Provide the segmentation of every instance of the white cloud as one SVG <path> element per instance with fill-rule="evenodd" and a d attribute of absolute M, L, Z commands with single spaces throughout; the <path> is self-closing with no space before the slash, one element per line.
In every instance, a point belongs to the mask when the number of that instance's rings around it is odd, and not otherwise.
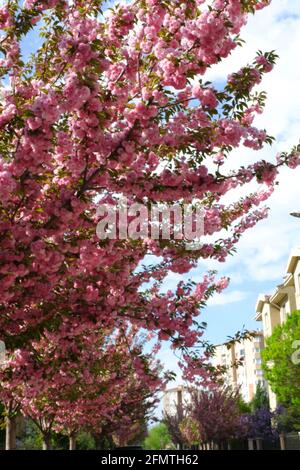
<path fill-rule="evenodd" d="M 289 253 L 294 246 L 300 245 L 300 239 L 299 235 L 300 227 L 300 220 L 289 216 L 290 212 L 300 209 L 300 200 L 299 171 L 292 172 L 284 169 L 280 178 L 280 185 L 267 203 L 271 207 L 269 218 L 257 224 L 257 226 L 244 234 L 237 247 L 237 253 L 231 257 L 223 264 L 219 264 L 215 262 L 203 262 L 199 265 L 205 265 L 207 269 L 218 269 L 220 274 L 232 275 L 232 280 L 234 284 L 236 278 L 241 281 L 245 280 L 245 285 L 250 281 L 274 281 L 274 285 L 280 282 L 283 276 Z"/>
<path fill-rule="evenodd" d="M 242 33 L 242 37 L 247 41 L 244 46 L 234 51 L 230 57 L 209 71 L 207 76 L 211 80 L 224 80 L 228 74 L 252 60 L 257 50 L 276 50 L 280 57 L 277 64 L 272 72 L 266 75 L 260 88 L 266 90 L 268 94 L 267 104 L 264 112 L 254 123 L 259 127 L 266 128 L 268 132 L 275 136 L 278 142 L 271 148 L 268 147 L 259 152 L 241 148 L 234 152 L 234 158 L 229 163 L 231 167 L 246 164 L 257 159 L 264 158 L 272 161 L 278 151 L 289 150 L 291 146 L 299 142 L 300 132 L 300 96 L 299 92 L 300 70 L 298 63 L 300 36 L 300 3 L 293 0 L 276 0 L 268 7 L 251 18 L 247 26 Z M 219 269 L 221 273 L 233 274 L 233 281 L 240 276 L 245 279 L 256 281 L 280 280 L 283 275 L 288 255 L 293 246 L 300 244 L 299 232 L 300 226 L 300 221 L 290 217 L 289 213 L 295 210 L 300 210 L 300 169 L 295 170 L 283 169 L 279 178 L 280 184 L 267 203 L 271 210 L 269 218 L 259 224 L 244 235 L 238 246 L 238 253 L 230 258 L 222 265 L 212 261 L 201 263 L 205 267 Z M 244 190 L 228 195 L 228 202 L 236 199 L 238 193 L 244 195 Z"/>
<path fill-rule="evenodd" d="M 224 81 L 229 74 L 252 61 L 258 49 L 266 51 L 276 50 L 280 57 L 273 71 L 266 75 L 260 88 L 269 92 L 265 112 L 254 122 L 258 127 L 266 128 L 268 132 L 276 137 L 277 141 L 272 148 L 267 147 L 258 153 L 244 148 L 236 150 L 230 163 L 231 167 L 249 163 L 261 158 L 272 160 L 278 151 L 289 150 L 292 145 L 298 143 L 300 135 L 300 95 L 299 91 L 300 69 L 298 65 L 300 38 L 300 1 L 290 0 L 273 0 L 272 5 L 253 16 L 241 35 L 246 41 L 245 45 L 237 50 L 225 61 L 209 70 L 205 78 L 212 80 Z M 290 217 L 289 213 L 300 209 L 300 169 L 294 170 L 283 169 L 281 173 L 279 186 L 267 203 L 270 208 L 269 218 L 261 222 L 254 228 L 245 233 L 237 247 L 237 253 L 227 259 L 225 264 L 210 260 L 200 260 L 198 268 L 188 274 L 197 282 L 205 269 L 217 269 L 220 275 L 228 275 L 232 278 L 231 286 L 242 284 L 242 290 L 229 290 L 213 297 L 209 302 L 209 306 L 220 306 L 220 314 L 226 314 L 226 305 L 241 302 L 246 299 L 249 304 L 249 322 L 253 315 L 257 293 L 253 289 L 253 282 L 263 283 L 270 280 L 274 287 L 281 282 L 289 253 L 294 246 L 300 245 L 300 220 Z M 167 279 L 167 289 L 173 288 L 182 277 L 171 273 Z M 175 366 L 173 354 L 163 352 L 161 357 L 166 366 Z M 226 325 L 229 320 L 220 321 L 219 328 L 224 328 L 224 336 L 228 333 Z M 241 320 L 239 314 L 234 321 L 239 329 Z M 235 331 L 231 315 L 230 332 Z M 237 194 L 230 195 L 228 199 L 236 200 Z M 210 313 L 208 308 L 208 323 Z"/>
<path fill-rule="evenodd" d="M 292 145 L 298 143 L 300 135 L 300 95 L 299 91 L 300 75 L 300 68 L 297 63 L 299 54 L 300 34 L 300 3 L 293 0 L 276 0 L 268 7 L 249 19 L 249 23 L 242 33 L 242 37 L 246 40 L 246 44 L 241 48 L 236 49 L 230 57 L 207 72 L 207 78 L 211 80 L 225 80 L 228 74 L 253 60 L 257 50 L 276 50 L 280 57 L 273 71 L 265 76 L 261 88 L 269 92 L 265 112 L 256 120 L 255 125 L 264 128 L 276 137 L 277 141 L 272 148 L 268 147 L 259 152 L 244 148 L 236 150 L 228 161 L 231 168 L 262 158 L 273 160 L 278 151 L 289 150 Z M 279 283 L 284 273 L 287 258 L 291 249 L 300 243 L 299 231 L 300 221 L 291 217 L 289 213 L 295 210 L 300 210 L 300 170 L 283 169 L 279 178 L 280 185 L 266 204 L 271 208 L 269 218 L 261 222 L 254 228 L 244 234 L 237 247 L 237 253 L 221 264 L 215 261 L 200 260 L 199 267 L 184 277 L 192 277 L 196 282 L 201 280 L 204 269 L 217 269 L 220 274 L 229 275 L 232 279 L 231 285 L 245 283 L 246 286 L 249 281 L 273 281 Z M 236 200 L 240 195 L 253 191 L 257 186 L 254 182 L 245 189 L 232 191 L 224 201 L 229 202 Z M 176 274 L 169 274 L 163 290 L 172 289 L 182 277 Z M 226 299 L 236 298 L 235 303 L 240 300 L 235 296 Z"/>
<path fill-rule="evenodd" d="M 267 91 L 268 99 L 264 113 L 256 119 L 256 126 L 265 128 L 279 140 L 278 147 L 284 149 L 289 145 L 295 143 L 299 136 L 300 118 L 299 114 L 300 96 L 298 89 L 300 77 L 300 70 L 298 63 L 300 36 L 300 3 L 293 0 L 276 0 L 268 7 L 250 18 L 248 24 L 240 36 L 247 42 L 241 48 L 237 48 L 228 58 L 208 71 L 207 78 L 211 80 L 224 80 L 231 73 L 238 70 L 244 65 L 252 61 L 259 49 L 265 51 L 275 50 L 279 56 L 277 64 L 272 72 L 265 75 L 262 83 L 259 88 Z M 235 153 L 237 155 L 252 159 L 258 155 L 254 152 L 242 149 Z M 271 153 L 267 151 L 262 153 Z"/>
<path fill-rule="evenodd" d="M 229 292 L 224 292 L 220 294 L 216 294 L 214 297 L 210 298 L 207 305 L 210 306 L 216 306 L 229 304 L 242 301 L 243 300 L 249 296 L 248 292 L 236 290 Z"/>

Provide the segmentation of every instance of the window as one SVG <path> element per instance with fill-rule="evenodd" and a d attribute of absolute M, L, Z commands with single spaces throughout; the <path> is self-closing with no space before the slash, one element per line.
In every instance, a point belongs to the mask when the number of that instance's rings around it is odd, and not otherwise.
<path fill-rule="evenodd" d="M 239 359 L 241 360 L 245 358 L 245 350 L 243 349 L 242 348 L 239 352 Z"/>

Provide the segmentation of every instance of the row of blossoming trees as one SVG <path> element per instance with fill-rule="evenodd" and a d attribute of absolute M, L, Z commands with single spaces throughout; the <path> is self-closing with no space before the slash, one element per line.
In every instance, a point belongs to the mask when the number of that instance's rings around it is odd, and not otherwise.
<path fill-rule="evenodd" d="M 2 383 L 1 398 L 6 408 L 7 436 L 6 446 L 10 449 L 15 447 L 16 417 L 20 411 L 35 423 L 43 437 L 43 446 L 45 450 L 51 448 L 51 437 L 54 432 L 68 436 L 71 450 L 75 449 L 77 432 L 84 430 L 111 438 L 118 444 L 123 444 L 138 431 L 156 402 L 155 396 L 161 385 L 160 367 L 158 363 L 154 363 L 150 356 L 142 353 L 142 345 L 135 331 L 126 329 L 111 333 L 104 327 L 97 329 L 86 322 L 81 324 L 72 317 L 72 321 L 63 320 L 56 331 L 45 330 L 40 339 L 31 341 L 30 347 L 19 349 L 5 361 L 1 376 Z"/>
<path fill-rule="evenodd" d="M 204 449 L 227 449 L 232 446 L 247 449 L 247 439 L 264 441 L 265 445 L 271 447 L 278 446 L 279 434 L 282 428 L 282 422 L 285 415 L 284 407 L 277 407 L 275 411 L 270 411 L 267 396 L 265 394 L 265 402 L 259 403 L 253 401 L 250 405 L 243 402 L 239 390 L 234 390 L 230 387 L 215 384 L 210 390 L 198 390 L 194 388 L 189 389 L 189 398 L 182 404 L 177 405 L 175 413 L 165 413 L 163 419 L 167 427 L 173 443 L 179 448 L 195 446 Z"/>
<path fill-rule="evenodd" d="M 168 340 L 182 355 L 183 377 L 209 384 L 211 372 L 207 353 L 197 354 L 204 327 L 196 321 L 200 308 L 213 293 L 226 287 L 227 279 L 216 280 L 208 273 L 198 285 L 180 283 L 174 292 L 160 293 L 160 286 L 168 272 L 187 273 L 201 259 L 212 258 L 223 262 L 232 252 L 242 233 L 268 214 L 266 208 L 260 206 L 272 193 L 279 167 L 285 165 L 296 167 L 300 162 L 298 149 L 278 155 L 275 162 L 262 161 L 225 171 L 231 151 L 241 145 L 258 150 L 273 139 L 253 125 L 254 116 L 263 110 L 265 94 L 255 92 L 254 87 L 273 66 L 275 53 L 259 53 L 253 62 L 232 73 L 221 91 L 204 80 L 205 71 L 225 58 L 241 43 L 239 34 L 249 15 L 266 6 L 270 1 L 246 0 L 137 0 L 124 5 L 113 4 L 109 12 L 101 10 L 102 1 L 64 0 L 7 0 L 0 8 L 0 72 L 1 76 L 0 133 L 0 337 L 6 344 L 7 354 L 1 369 L 1 398 L 6 408 L 9 443 L 11 438 L 10 416 L 18 409 L 35 421 L 43 432 L 46 447 L 51 428 L 62 429 L 71 436 L 79 427 L 110 426 L 120 429 L 136 408 L 129 403 L 138 395 L 147 398 L 163 382 L 156 365 L 135 346 L 141 328 L 152 336 L 157 351 L 162 340 Z M 119 194 L 127 197 L 129 203 L 202 202 L 206 242 L 194 250 L 188 250 L 184 240 L 160 240 L 120 238 L 99 240 L 96 235 L 97 203 L 117 204 Z M 263 188 L 227 204 L 221 201 L 224 196 L 256 180 Z M 23 49 L 30 39 L 33 30 L 41 35 L 32 54 L 28 59 Z M 154 264 L 142 264 L 146 255 L 153 255 Z"/>

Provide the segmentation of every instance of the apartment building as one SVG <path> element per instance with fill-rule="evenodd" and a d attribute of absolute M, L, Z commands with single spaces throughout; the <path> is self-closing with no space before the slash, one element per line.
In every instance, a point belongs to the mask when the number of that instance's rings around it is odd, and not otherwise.
<path fill-rule="evenodd" d="M 182 411 L 183 407 L 190 402 L 190 390 L 188 387 L 181 385 L 165 390 L 162 401 L 163 405 L 163 412 L 170 415 L 174 415 L 178 412 Z"/>
<path fill-rule="evenodd" d="M 261 365 L 261 352 L 264 347 L 264 339 L 262 331 L 255 331 L 252 338 L 238 342 L 233 343 L 235 344 L 226 343 L 216 346 L 213 362 L 215 366 L 219 365 L 226 366 L 227 369 L 224 375 L 224 383 L 234 388 L 239 388 L 242 396 L 246 402 L 250 402 L 255 394 L 258 384 L 265 388 L 268 388 L 266 382 L 263 376 Z"/>
<path fill-rule="evenodd" d="M 294 311 L 300 309 L 300 247 L 299 247 L 292 250 L 287 265 L 284 277 L 282 283 L 276 287 L 275 291 L 270 295 L 261 294 L 258 298 L 256 305 L 256 311 L 255 320 L 262 322 L 263 334 L 265 338 L 269 337 L 272 333 L 275 327 L 284 323 L 288 315 Z M 268 385 L 271 410 L 275 408 L 277 404 L 276 396 Z"/>

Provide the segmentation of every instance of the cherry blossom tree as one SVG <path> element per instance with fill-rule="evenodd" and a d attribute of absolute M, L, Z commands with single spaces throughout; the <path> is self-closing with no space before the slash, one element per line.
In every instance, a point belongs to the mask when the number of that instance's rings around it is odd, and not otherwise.
<path fill-rule="evenodd" d="M 64 0 L 6 0 L 0 10 L 0 74 L 2 79 L 0 109 L 0 333 L 10 352 L 23 348 L 27 351 L 50 331 L 61 331 L 66 318 L 74 317 L 89 325 L 92 339 L 96 328 L 121 330 L 129 321 L 138 328 L 146 329 L 160 341 L 169 340 L 174 348 L 184 351 L 182 360 L 185 376 L 191 379 L 197 374 L 205 384 L 209 381 L 208 355 L 193 357 L 188 350 L 200 344 L 203 329 L 197 321 L 199 310 L 210 296 L 226 287 L 227 279 L 216 280 L 208 273 L 198 285 L 180 283 L 174 292 L 161 293 L 160 286 L 168 272 L 187 273 L 202 259 L 212 258 L 222 262 L 232 253 L 242 234 L 267 215 L 267 209 L 261 205 L 272 194 L 280 166 L 298 167 L 300 160 L 298 147 L 276 156 L 273 161 L 258 160 L 250 165 L 227 170 L 232 150 L 242 146 L 256 150 L 272 142 L 272 136 L 254 126 L 254 117 L 263 111 L 266 94 L 255 92 L 255 87 L 272 68 L 276 58 L 275 52 L 259 52 L 251 64 L 244 64 L 230 75 L 221 91 L 205 80 L 205 72 L 225 58 L 242 43 L 239 34 L 249 15 L 270 4 L 269 0 L 189 0 L 183 3 L 178 0 L 139 0 L 124 4 L 113 3 L 110 11 L 102 7 L 102 1 Z M 194 250 L 188 249 L 184 239 L 116 238 L 99 239 L 95 230 L 100 217 L 96 210 L 100 203 L 118 204 L 118 194 L 127 197 L 129 206 L 139 201 L 148 206 L 154 203 L 200 203 L 203 210 L 205 242 Z M 225 196 L 254 181 L 262 188 L 228 204 L 223 201 Z M 41 35 L 35 53 L 28 59 L 21 48 L 33 29 Z M 147 255 L 154 258 L 153 264 L 144 263 Z"/>
<path fill-rule="evenodd" d="M 241 413 L 239 407 L 239 391 L 223 386 L 225 387 L 216 387 L 209 390 L 198 390 L 192 393 L 191 398 L 191 403 L 189 409 L 189 414 L 190 420 L 186 421 L 185 435 L 194 441 L 198 438 L 201 443 L 214 442 L 219 445 L 228 440 L 237 437 L 242 428 L 241 419 Z"/>
<path fill-rule="evenodd" d="M 25 416 L 29 416 L 39 428 L 43 436 L 45 449 L 49 449 L 52 430 L 66 433 L 70 439 L 70 448 L 74 448 L 75 434 L 82 429 L 92 430 L 99 429 L 109 424 L 119 428 L 132 422 L 130 409 L 138 408 L 143 402 L 145 411 L 155 400 L 155 395 L 163 383 L 163 378 L 160 374 L 160 366 L 142 354 L 142 346 L 134 331 L 119 332 L 100 332 L 92 334 L 87 325 L 82 326 L 79 322 L 75 325 L 73 320 L 63 323 L 58 331 L 44 331 L 43 338 L 31 344 L 31 349 L 18 350 L 2 364 L 1 377 L 1 400 L 9 407 L 13 401 Z"/>
<path fill-rule="evenodd" d="M 182 449 L 187 442 L 187 440 L 184 432 L 184 428 L 182 425 L 188 418 L 188 412 L 186 404 L 182 405 L 183 404 L 174 404 L 175 409 L 174 412 L 164 412 L 163 417 L 163 421 L 167 427 L 173 443 L 175 444 L 177 448 Z"/>
<path fill-rule="evenodd" d="M 244 231 L 266 215 L 266 210 L 256 207 L 271 194 L 279 165 L 296 166 L 299 162 L 297 148 L 290 154 L 279 155 L 276 163 L 261 161 L 228 173 L 221 171 L 222 164 L 229 156 L 231 150 L 241 144 L 256 149 L 272 141 L 266 132 L 253 127 L 254 115 L 262 111 L 265 95 L 256 93 L 252 88 L 273 68 L 275 53 L 259 54 L 252 63 L 231 74 L 223 90 L 219 91 L 201 78 L 207 69 L 226 57 L 240 44 L 239 34 L 250 13 L 267 5 L 268 1 L 217 0 L 209 2 L 191 0 L 187 2 L 150 0 L 114 6 L 109 14 L 101 9 L 101 1 L 25 1 L 23 5 L 14 0 L 10 0 L 1 7 L 2 48 L 1 73 L 5 84 L 1 105 L 1 309 L 2 332 L 10 336 L 26 332 L 33 335 L 37 324 L 55 315 L 57 302 L 62 304 L 66 291 L 71 292 L 74 308 L 82 311 L 91 310 L 114 321 L 127 314 L 150 329 L 164 330 L 161 335 L 173 337 L 162 324 L 162 315 L 169 330 L 182 330 L 183 319 L 172 320 L 174 304 L 168 312 L 168 298 L 154 293 L 148 297 L 136 291 L 140 284 L 156 275 L 162 278 L 169 270 L 182 273 L 189 271 L 202 256 L 225 260 Z M 98 240 L 95 233 L 97 218 L 95 196 L 102 201 L 113 200 L 116 192 L 127 196 L 131 202 L 184 201 L 200 200 L 204 208 L 205 234 L 212 236 L 222 229 L 228 229 L 230 236 L 206 243 L 197 250 L 187 250 L 181 240 Z M 256 178 L 268 188 L 250 195 L 228 206 L 221 203 L 222 196 Z M 33 26 L 41 32 L 41 45 L 29 60 L 23 59 L 21 43 Z M 144 274 L 132 274 L 148 252 L 164 259 L 154 272 L 149 267 Z M 152 315 L 158 304 L 163 307 L 161 314 Z M 187 313 L 186 329 L 191 322 L 191 314 Z M 207 162 L 215 162 L 213 170 L 206 167 Z M 83 271 L 90 275 L 81 281 Z"/>

